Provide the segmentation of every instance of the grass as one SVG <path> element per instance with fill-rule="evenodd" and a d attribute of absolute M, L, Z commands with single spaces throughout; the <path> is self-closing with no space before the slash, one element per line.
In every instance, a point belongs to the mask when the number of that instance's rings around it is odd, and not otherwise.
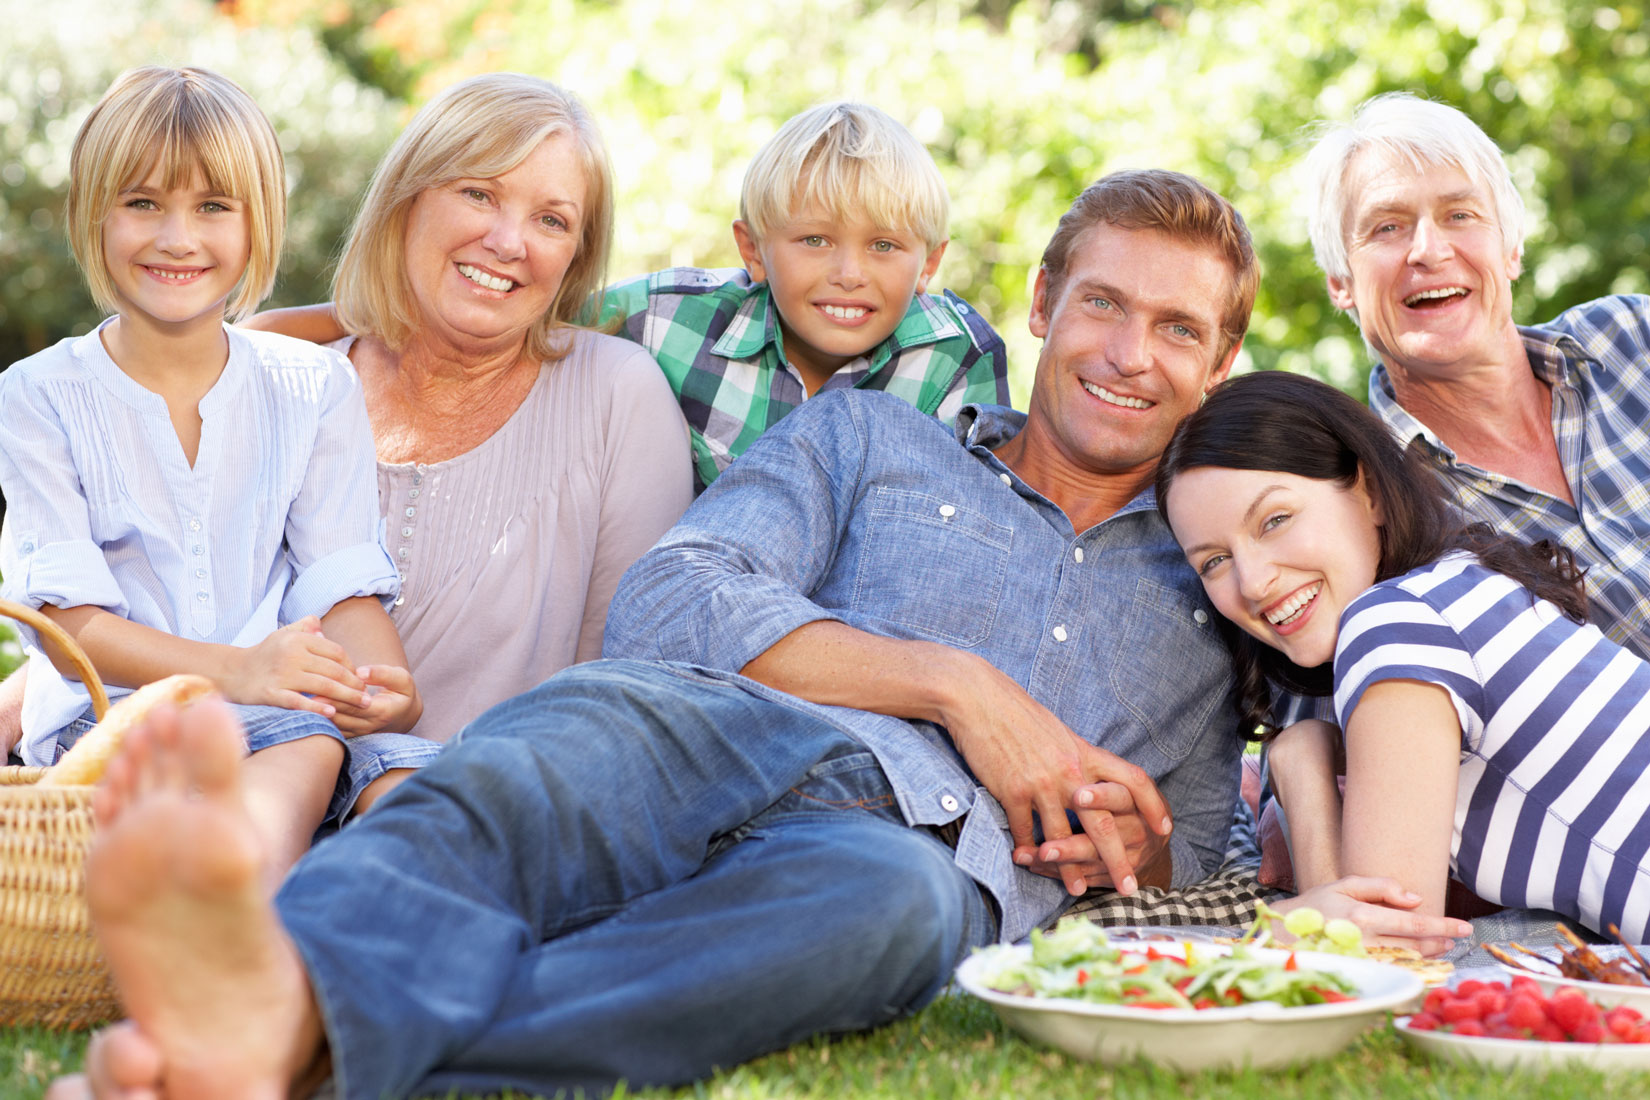
<path fill-rule="evenodd" d="M 622 1092 L 622 1096 L 662 1100 L 773 1100 L 794 1098 L 890 1100 L 1100 1100 L 1206 1100 L 1317 1100 L 1321 1098 L 1426 1098 L 1430 1100 L 1570 1100 L 1637 1100 L 1650 1094 L 1650 1073 L 1608 1074 L 1575 1068 L 1543 1075 L 1520 1074 L 1431 1062 L 1411 1052 L 1390 1028 L 1374 1031 L 1338 1057 L 1287 1070 L 1215 1072 L 1183 1077 L 1143 1064 L 1109 1068 L 1077 1062 L 1017 1038 L 982 1004 L 966 997 L 945 997 L 913 1018 L 875 1032 L 832 1041 L 816 1040 L 770 1055 L 685 1089 Z M 78 1068 L 85 1038 L 41 1031 L 0 1031 L 0 1095 L 9 1100 L 38 1100 L 51 1076 Z"/>

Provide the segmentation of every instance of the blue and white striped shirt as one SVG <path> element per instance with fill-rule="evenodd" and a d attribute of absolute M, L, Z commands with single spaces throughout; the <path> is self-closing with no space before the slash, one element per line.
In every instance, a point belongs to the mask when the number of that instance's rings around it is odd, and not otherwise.
<path fill-rule="evenodd" d="M 1625 295 L 1602 298 L 1570 309 L 1547 324 L 1519 329 L 1532 372 L 1552 389 L 1552 425 L 1560 460 L 1575 504 L 1462 461 L 1434 434 L 1397 403 L 1386 368 L 1377 362 L 1369 379 L 1369 404 L 1405 445 L 1417 447 L 1435 461 L 1457 505 L 1472 517 L 1526 541 L 1548 538 L 1570 549 L 1585 568 L 1591 619 L 1612 639 L 1650 660 L 1650 296 Z"/>
<path fill-rule="evenodd" d="M 334 351 L 271 334 L 228 328 L 230 354 L 223 372 L 199 405 L 203 428 L 195 463 L 188 464 L 163 398 L 126 375 L 108 356 L 98 331 L 65 340 L 0 372 L 0 485 L 8 504 L 0 545 L 1 596 L 29 606 L 98 606 L 148 627 L 191 640 L 247 646 L 307 614 L 323 615 L 344 598 L 368 594 L 393 599 L 400 581 L 382 542 L 373 442 L 359 383 L 349 362 Z M 32 647 L 20 749 L 28 763 L 47 763 L 57 730 L 85 711 L 89 701 L 81 683 L 65 679 Z"/>
<path fill-rule="evenodd" d="M 1507 906 L 1556 910 L 1599 932 L 1615 922 L 1629 942 L 1643 942 L 1650 925 L 1650 664 L 1607 638 L 1594 626 L 1577 624 L 1509 578 L 1487 569 L 1471 555 L 1456 552 L 1428 566 L 1378 584 L 1354 600 L 1343 615 L 1335 660 L 1336 708 L 1343 730 L 1365 691 L 1377 682 L 1398 679 L 1438 684 L 1449 693 L 1461 725 L 1461 767 L 1455 809 L 1451 865 L 1453 875 L 1481 896 Z"/>

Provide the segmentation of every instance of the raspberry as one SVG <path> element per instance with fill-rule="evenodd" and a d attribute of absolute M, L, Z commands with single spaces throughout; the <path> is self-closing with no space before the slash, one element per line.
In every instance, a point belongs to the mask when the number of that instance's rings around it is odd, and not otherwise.
<path fill-rule="evenodd" d="M 1542 1007 L 1542 1002 L 1539 998 L 1522 993 L 1516 995 L 1510 1000 L 1507 1011 L 1508 1022 L 1511 1026 L 1528 1029 L 1538 1029 L 1547 1019 Z"/>
<path fill-rule="evenodd" d="M 1460 1036 L 1483 1037 L 1487 1034 L 1482 1023 L 1475 1019 L 1465 1019 L 1454 1025 L 1453 1033 Z"/>
<path fill-rule="evenodd" d="M 1574 1035 L 1583 1024 L 1597 1022 L 1600 1010 L 1587 999 L 1585 994 L 1573 989 L 1565 989 L 1554 995 L 1549 1004 L 1546 1014 L 1566 1033 Z"/>
<path fill-rule="evenodd" d="M 1479 1008 L 1475 997 L 1447 999 L 1441 1006 L 1440 1016 L 1446 1023 L 1453 1023 L 1470 1020 L 1478 1021 L 1480 1017 Z"/>

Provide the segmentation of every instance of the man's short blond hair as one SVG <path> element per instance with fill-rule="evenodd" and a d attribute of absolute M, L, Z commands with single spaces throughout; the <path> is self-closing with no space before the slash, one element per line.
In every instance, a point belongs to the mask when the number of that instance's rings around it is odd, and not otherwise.
<path fill-rule="evenodd" d="M 250 246 L 247 268 L 226 302 L 226 319 L 234 321 L 252 312 L 273 288 L 287 219 L 284 162 L 275 133 L 266 116 L 243 90 L 227 78 L 205 69 L 150 67 L 129 69 L 118 77 L 86 118 L 73 142 L 65 216 L 71 248 L 97 305 L 107 312 L 119 312 L 119 299 L 103 253 L 104 225 L 121 192 L 159 173 L 162 188 L 189 186 L 199 173 L 210 190 L 245 203 Z"/>
<path fill-rule="evenodd" d="M 571 346 L 555 333 L 572 326 L 588 299 L 604 285 L 613 229 L 611 171 L 606 147 L 588 110 L 574 96 L 548 81 L 517 73 L 494 73 L 466 79 L 448 88 L 423 107 L 391 146 L 374 175 L 348 239 L 333 282 L 335 310 L 343 327 L 358 336 L 372 335 L 398 351 L 423 323 L 407 275 L 405 232 L 411 205 L 423 191 L 463 178 L 491 179 L 517 168 L 546 139 L 561 134 L 571 135 L 587 186 L 577 251 L 548 310 L 528 330 L 528 351 L 541 360 L 556 360 Z"/>
<path fill-rule="evenodd" d="M 828 102 L 790 118 L 758 152 L 745 173 L 739 215 L 761 240 L 810 204 L 829 211 L 839 221 L 862 215 L 878 226 L 909 231 L 922 239 L 930 251 L 947 241 L 949 206 L 948 190 L 930 153 L 904 126 L 876 107 L 852 102 Z"/>

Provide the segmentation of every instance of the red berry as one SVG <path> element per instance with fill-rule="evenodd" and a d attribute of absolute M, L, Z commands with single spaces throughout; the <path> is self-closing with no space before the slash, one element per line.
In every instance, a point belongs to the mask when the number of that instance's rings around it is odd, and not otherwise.
<path fill-rule="evenodd" d="M 1522 975 L 1514 976 L 1510 984 L 1510 993 L 1529 993 L 1539 998 L 1544 996 L 1541 985 L 1533 979 Z"/>
<path fill-rule="evenodd" d="M 1486 1031 L 1482 1023 L 1475 1019 L 1465 1019 L 1454 1025 L 1453 1030 L 1454 1034 L 1462 1036 L 1482 1037 L 1486 1035 Z"/>
<path fill-rule="evenodd" d="M 1489 986 L 1486 983 L 1475 979 L 1470 979 L 1460 983 L 1454 987 L 1454 992 L 1457 997 L 1464 998 L 1472 997 Z"/>
<path fill-rule="evenodd" d="M 1572 1035 L 1576 1034 L 1578 1028 L 1587 1023 L 1596 1023 L 1599 1016 L 1599 1009 L 1588 1000 L 1586 995 L 1576 990 L 1566 989 L 1554 995 L 1549 1004 L 1548 1015 L 1561 1029 Z"/>
<path fill-rule="evenodd" d="M 1477 993 L 1474 998 L 1479 1008 L 1479 1014 L 1487 1020 L 1490 1015 L 1505 1011 L 1507 998 L 1505 989 L 1495 987 L 1491 987 Z"/>
<path fill-rule="evenodd" d="M 1448 999 L 1443 1003 L 1439 1014 L 1444 1021 L 1451 1023 L 1469 1020 L 1477 1021 L 1480 1016 L 1478 1005 L 1475 997 Z"/>
<path fill-rule="evenodd" d="M 1443 1003 L 1452 998 L 1449 990 L 1441 987 L 1436 987 L 1427 991 L 1423 1003 L 1423 1011 L 1440 1016 Z"/>
<path fill-rule="evenodd" d="M 1607 1013 L 1605 1018 L 1607 1031 L 1618 1040 L 1630 1042 L 1635 1038 L 1639 1030 L 1638 1023 L 1617 1009 Z"/>
<path fill-rule="evenodd" d="M 1574 1041 L 1582 1043 L 1600 1043 L 1604 1041 L 1605 1032 L 1602 1026 L 1596 1020 L 1584 1022 L 1571 1033 Z"/>
<path fill-rule="evenodd" d="M 1486 1033 L 1490 1038 L 1520 1040 L 1525 1039 L 1527 1033 L 1523 1030 L 1504 1025 L 1498 1026 L 1486 1026 Z"/>
<path fill-rule="evenodd" d="M 1549 1020 L 1544 1020 L 1541 1025 L 1534 1030 L 1534 1038 L 1541 1041 L 1550 1042 L 1563 1042 L 1567 1038 L 1563 1031 L 1554 1023 Z"/>
<path fill-rule="evenodd" d="M 1528 1029 L 1537 1029 L 1547 1020 L 1542 1007 L 1542 1001 L 1538 998 L 1521 993 L 1511 998 L 1507 1010 L 1508 1022 L 1511 1026 Z"/>
<path fill-rule="evenodd" d="M 1411 1029 L 1429 1031 L 1437 1029 L 1442 1021 L 1436 1014 L 1424 1010 L 1411 1017 L 1408 1025 Z"/>

